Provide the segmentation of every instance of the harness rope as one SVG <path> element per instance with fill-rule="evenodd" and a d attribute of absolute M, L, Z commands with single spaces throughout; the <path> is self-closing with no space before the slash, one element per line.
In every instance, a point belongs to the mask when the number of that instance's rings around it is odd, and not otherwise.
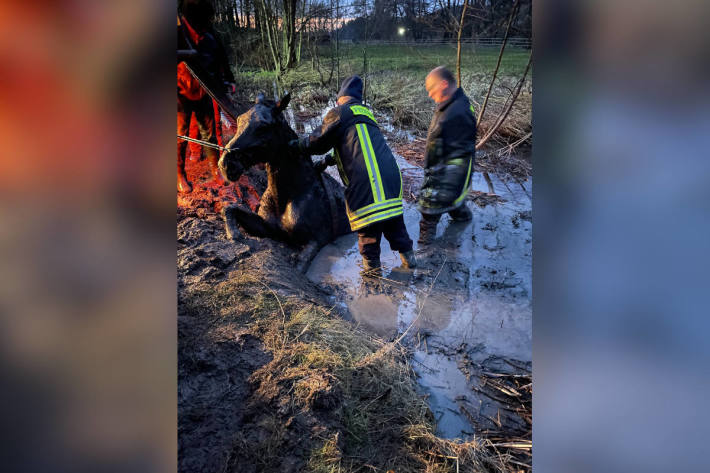
<path fill-rule="evenodd" d="M 224 150 L 235 150 L 238 148 L 229 148 L 222 146 L 209 142 L 177 134 L 177 138 L 187 141 L 197 143 L 204 146 L 223 151 Z"/>

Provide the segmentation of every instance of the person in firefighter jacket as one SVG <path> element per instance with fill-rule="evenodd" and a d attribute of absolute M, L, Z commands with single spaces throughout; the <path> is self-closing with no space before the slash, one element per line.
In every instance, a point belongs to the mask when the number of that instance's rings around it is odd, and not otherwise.
<path fill-rule="evenodd" d="M 332 148 L 335 154 L 315 167 L 321 172 L 329 165 L 336 164 L 345 188 L 346 207 L 351 229 L 358 232 L 360 252 L 363 258 L 363 265 L 366 271 L 380 267 L 380 245 L 382 234 L 388 240 L 392 249 L 399 252 L 404 267 L 413 268 L 416 264 L 412 241 L 407 232 L 403 217 L 402 190 L 402 177 L 395 159 L 385 140 L 371 111 L 362 104 L 363 81 L 356 75 L 345 79 L 337 96 L 337 106 L 329 111 L 324 118 L 322 126 L 309 135 L 293 141 L 289 145 L 308 155 L 323 154 Z"/>
<path fill-rule="evenodd" d="M 211 3 L 206 0 L 182 0 L 181 5 L 181 14 L 178 18 L 177 113 L 177 134 L 186 137 L 189 133 L 190 121 L 193 114 L 198 126 L 201 140 L 217 144 L 217 128 L 219 124 L 213 101 L 187 67 L 188 64 L 196 73 L 201 74 L 201 79 L 213 87 L 234 83 L 234 78 L 230 69 L 225 50 L 213 31 L 211 24 L 214 13 Z M 178 139 L 177 171 L 178 175 L 177 184 L 178 191 L 185 193 L 191 192 L 192 188 L 185 175 L 185 157 L 188 142 Z M 204 151 L 214 182 L 221 186 L 225 184 L 217 165 L 219 156 L 217 149 L 205 147 Z"/>
<path fill-rule="evenodd" d="M 471 211 L 466 205 L 466 197 L 469 191 L 474 164 L 476 135 L 476 120 L 472 106 L 461 88 L 457 88 L 453 74 L 441 65 L 433 70 L 425 78 L 425 84 L 428 94 L 436 103 L 435 112 L 429 127 L 426 146 L 425 178 L 418 199 L 418 206 L 421 213 L 419 244 L 426 244 L 432 241 L 436 232 L 436 227 L 442 214 L 448 212 L 454 221 L 467 221 L 472 218 Z"/>

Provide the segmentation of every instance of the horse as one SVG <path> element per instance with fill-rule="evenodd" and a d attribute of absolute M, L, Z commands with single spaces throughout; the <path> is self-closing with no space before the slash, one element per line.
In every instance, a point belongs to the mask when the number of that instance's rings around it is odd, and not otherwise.
<path fill-rule="evenodd" d="M 265 99 L 263 94 L 259 94 L 253 106 L 246 112 L 238 116 L 236 134 L 227 145 L 219 160 L 219 169 L 227 180 L 235 182 L 246 169 L 258 163 L 265 163 L 267 178 L 267 187 L 261 198 L 257 214 L 236 204 L 224 207 L 222 213 L 228 237 L 234 240 L 241 238 L 240 227 L 248 234 L 258 237 L 265 237 L 301 247 L 297 268 L 303 272 L 319 250 L 337 237 L 351 232 L 346 213 L 343 186 L 329 175 L 317 172 L 309 155 L 296 152 L 287 144 L 298 136 L 282 115 L 292 97 L 287 93 L 278 102 Z"/>

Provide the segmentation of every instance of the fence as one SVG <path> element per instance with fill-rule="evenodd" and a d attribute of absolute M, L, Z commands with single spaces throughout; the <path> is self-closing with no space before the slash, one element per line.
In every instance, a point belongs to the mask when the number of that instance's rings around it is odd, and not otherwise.
<path fill-rule="evenodd" d="M 390 45 L 413 46 L 440 45 L 457 45 L 457 38 L 437 38 L 435 39 L 425 39 L 415 40 L 411 39 L 391 40 L 370 40 L 366 41 L 348 40 L 341 40 L 340 43 L 351 45 Z M 490 46 L 501 47 L 504 38 L 461 38 L 461 44 L 481 46 Z M 508 38 L 507 42 L 507 46 L 518 48 L 529 49 L 533 46 L 530 38 L 514 37 L 516 38 Z"/>
<path fill-rule="evenodd" d="M 340 73 L 336 73 L 337 78 L 351 74 L 376 73 L 391 71 L 414 75 L 423 75 L 437 65 L 445 65 L 452 69 L 456 66 L 457 52 L 457 45 L 455 41 L 430 40 L 421 42 L 405 41 L 375 41 L 359 43 L 352 42 L 340 44 L 336 54 L 333 44 L 319 49 L 321 67 L 328 71 L 335 57 L 339 57 Z M 466 74 L 475 74 L 480 73 L 491 76 L 496 66 L 500 48 L 494 41 L 488 39 L 484 41 L 470 41 L 462 42 L 461 62 L 462 72 Z M 511 43 L 509 38 L 500 66 L 499 75 L 510 77 L 519 77 L 525 69 L 531 50 L 517 45 L 521 42 Z"/>

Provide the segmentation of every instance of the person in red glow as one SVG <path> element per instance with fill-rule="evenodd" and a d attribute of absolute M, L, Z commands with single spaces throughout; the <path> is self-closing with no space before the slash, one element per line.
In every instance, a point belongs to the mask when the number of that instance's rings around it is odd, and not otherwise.
<path fill-rule="evenodd" d="M 204 0 L 184 0 L 181 5 L 181 13 L 178 18 L 178 60 L 177 73 L 178 95 L 177 134 L 184 136 L 189 134 L 190 119 L 193 114 L 199 130 L 200 139 L 217 144 L 218 139 L 216 115 L 213 102 L 209 96 L 186 66 L 199 73 L 201 79 L 211 87 L 227 85 L 233 91 L 234 80 L 224 49 L 211 27 L 214 11 L 211 4 Z M 188 146 L 186 141 L 178 139 L 177 178 L 178 192 L 185 193 L 191 192 L 192 188 L 185 175 L 185 157 Z M 210 168 L 214 182 L 218 185 L 226 184 L 217 167 L 218 155 L 217 149 L 205 147 L 204 152 Z"/>

